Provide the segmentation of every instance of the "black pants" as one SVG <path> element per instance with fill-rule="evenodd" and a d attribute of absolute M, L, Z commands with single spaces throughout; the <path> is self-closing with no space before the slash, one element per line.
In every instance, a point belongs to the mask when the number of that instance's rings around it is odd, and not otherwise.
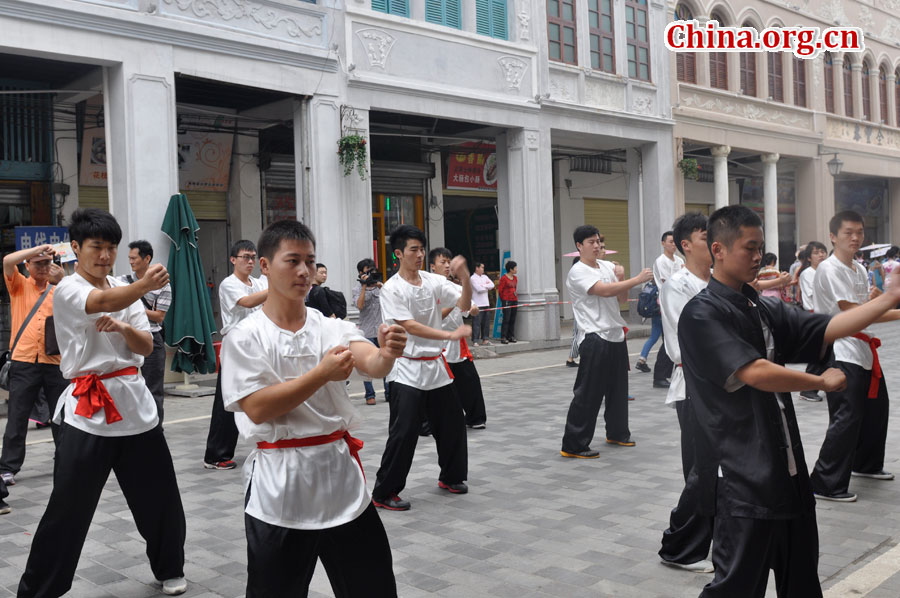
<path fill-rule="evenodd" d="M 815 492 L 830 495 L 848 491 L 852 471 L 874 473 L 883 470 L 889 411 L 889 400 L 885 380 L 881 378 L 877 399 L 867 399 L 872 372 L 854 364 L 838 361 L 833 364 L 845 373 L 847 380 L 846 390 L 827 394 L 829 425 L 817 462 L 811 475 L 811 483 Z"/>
<path fill-rule="evenodd" d="M 483 393 L 479 375 L 472 361 L 466 359 L 461 362 L 449 364 L 454 376 L 454 385 L 465 415 L 465 423 L 469 426 L 482 424 L 486 423 L 486 411 Z"/>
<path fill-rule="evenodd" d="M 221 387 L 221 371 L 217 376 L 216 389 L 213 404 L 204 460 L 205 463 L 212 464 L 233 459 L 239 434 L 234 419 L 234 413 L 224 409 L 223 399 Z"/>
<path fill-rule="evenodd" d="M 625 342 L 608 342 L 595 333 L 589 333 L 578 348 L 581 356 L 573 389 L 574 397 L 569 408 L 561 450 L 568 452 L 582 452 L 589 449 L 594 436 L 597 419 L 604 397 L 607 401 L 604 414 L 607 438 L 622 441 L 629 440 L 631 435 L 628 424 L 627 378 L 628 356 Z"/>
<path fill-rule="evenodd" d="M 185 517 L 170 452 L 160 426 L 135 436 L 103 437 L 87 433 L 63 423 L 54 463 L 54 485 L 44 514 L 35 533 L 26 567 L 18 588 L 18 597 L 57 597 L 66 593 L 70 588 L 91 521 L 110 471 L 114 472 L 135 521 L 137 530 L 147 543 L 147 554 L 154 575 L 158 581 L 183 576 L 185 531 Z"/>
<path fill-rule="evenodd" d="M 672 377 L 674 365 L 665 348 L 665 338 L 663 334 L 661 338 L 662 341 L 661 346 L 658 352 L 653 371 L 653 380 L 656 382 L 664 381 Z"/>
<path fill-rule="evenodd" d="M 391 550 L 384 527 L 372 504 L 356 519 L 338 527 L 318 530 L 300 530 L 284 528 L 266 523 L 245 514 L 248 560 L 247 598 L 299 598 L 307 596 L 317 559 L 321 559 L 336 598 L 392 598 L 398 596 L 392 566 Z"/>
<path fill-rule="evenodd" d="M 373 498 L 380 501 L 405 489 L 406 479 L 412 463 L 423 418 L 427 416 L 436 444 L 440 469 L 439 480 L 449 484 L 459 483 L 467 479 L 467 443 L 465 423 L 462 408 L 453 384 L 426 391 L 393 381 L 390 386 L 390 424 L 388 437 L 373 491 Z"/>
<path fill-rule="evenodd" d="M 695 460 L 694 443 L 695 425 L 695 413 L 689 400 L 682 400 L 675 403 L 681 432 L 681 447 L 683 470 L 685 485 L 677 505 L 671 512 L 669 528 L 664 532 L 659 556 L 666 561 L 681 564 L 692 564 L 706 558 L 709 553 L 713 532 L 714 518 L 696 513 L 696 490 L 698 479 L 696 473 L 692 473 Z"/>
<path fill-rule="evenodd" d="M 503 314 L 501 326 L 501 339 L 510 339 L 515 338 L 515 327 L 517 312 L 517 301 L 511 301 L 501 300 L 501 306 L 505 309 L 501 310 Z"/>
<path fill-rule="evenodd" d="M 144 363 L 141 369 L 141 373 L 149 390 L 153 396 L 157 406 L 160 425 L 163 421 L 164 411 L 163 405 L 166 352 L 162 332 L 152 332 L 153 340 L 153 351 L 150 356 L 145 357 Z"/>
<path fill-rule="evenodd" d="M 12 361 L 9 372 L 9 383 L 10 389 L 8 405 L 8 415 L 6 427 L 3 437 L 3 447 L 0 456 L 0 473 L 18 473 L 23 465 L 26 449 L 25 444 L 29 417 L 42 389 L 52 415 L 55 411 L 59 396 L 69 386 L 69 381 L 63 378 L 58 365 Z M 58 445 L 58 427 L 54 423 L 51 429 L 55 443 Z"/>
<path fill-rule="evenodd" d="M 484 340 L 489 340 L 492 335 L 491 327 L 495 311 L 487 312 L 479 311 L 479 313 L 474 316 L 472 327 L 473 333 L 472 335 L 473 343 L 478 343 Z M 485 310 L 490 306 L 484 306 Z M 480 305 L 479 307 L 480 311 L 482 308 Z"/>

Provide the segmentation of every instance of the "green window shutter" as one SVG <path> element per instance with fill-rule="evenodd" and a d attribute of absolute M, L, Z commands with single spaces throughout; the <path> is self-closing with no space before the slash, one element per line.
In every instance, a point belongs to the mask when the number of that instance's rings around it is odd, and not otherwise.
<path fill-rule="evenodd" d="M 490 0 L 476 0 L 476 33 L 484 35 L 491 35 L 490 6 Z"/>
<path fill-rule="evenodd" d="M 461 0 L 445 0 L 445 25 L 455 28 L 461 29 Z"/>
<path fill-rule="evenodd" d="M 405 17 L 409 17 L 409 9 L 408 0 L 389 0 L 389 13 L 395 15 Z"/>
<path fill-rule="evenodd" d="M 439 24 L 444 24 L 443 4 L 442 0 L 425 0 L 425 18 L 427 22 Z"/>
<path fill-rule="evenodd" d="M 491 18 L 491 31 L 490 35 L 495 38 L 506 40 L 508 39 L 507 22 L 507 0 L 491 0 L 490 8 Z"/>
<path fill-rule="evenodd" d="M 372 10 L 388 13 L 388 0 L 372 0 Z"/>

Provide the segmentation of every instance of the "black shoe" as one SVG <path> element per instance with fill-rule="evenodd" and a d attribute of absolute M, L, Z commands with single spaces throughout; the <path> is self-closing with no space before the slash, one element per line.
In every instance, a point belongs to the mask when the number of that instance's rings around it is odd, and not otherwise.
<path fill-rule="evenodd" d="M 517 343 L 517 339 L 514 337 L 509 337 L 508 340 L 511 343 Z"/>
<path fill-rule="evenodd" d="M 579 364 L 573 361 L 566 361 L 566 367 L 575 368 L 577 368 Z"/>
<path fill-rule="evenodd" d="M 376 508 L 381 508 L 394 511 L 404 511 L 409 510 L 411 506 L 409 502 L 402 499 L 396 494 L 393 494 L 385 500 L 380 500 L 373 498 L 373 503 Z"/>
<path fill-rule="evenodd" d="M 501 339 L 500 343 L 505 345 L 509 343 L 510 342 L 506 339 Z"/>
<path fill-rule="evenodd" d="M 656 388 L 669 388 L 670 386 L 670 382 L 666 380 L 654 380 L 653 383 L 653 387 Z"/>
<path fill-rule="evenodd" d="M 427 423 L 422 425 L 419 432 L 419 436 L 425 437 L 433 435 L 432 434 L 432 428 L 431 430 L 429 423 L 428 425 Z"/>
<path fill-rule="evenodd" d="M 560 450 L 560 456 L 568 458 L 590 459 L 594 459 L 599 457 L 599 451 L 589 449 L 584 451 L 578 452 L 571 452 L 564 450 Z"/>
<path fill-rule="evenodd" d="M 814 498 L 819 499 L 830 501 L 843 502 L 855 502 L 857 499 L 857 495 L 849 492 L 838 493 L 830 495 L 822 494 L 814 492 Z"/>
<path fill-rule="evenodd" d="M 640 360 L 634 365 L 636 369 L 642 372 L 647 373 L 651 372 L 651 368 L 647 365 L 646 361 Z"/>
<path fill-rule="evenodd" d="M 446 490 L 454 494 L 465 494 L 468 492 L 468 488 L 466 484 L 462 482 L 456 483 L 452 483 L 448 484 L 440 480 L 438 483 L 439 488 Z"/>
<path fill-rule="evenodd" d="M 817 391 L 804 391 L 800 393 L 800 398 L 807 401 L 814 402 L 820 402 L 823 400 Z"/>
<path fill-rule="evenodd" d="M 478 423 L 476 424 L 467 424 L 467 427 L 471 429 L 485 429 L 487 424 L 483 423 Z"/>

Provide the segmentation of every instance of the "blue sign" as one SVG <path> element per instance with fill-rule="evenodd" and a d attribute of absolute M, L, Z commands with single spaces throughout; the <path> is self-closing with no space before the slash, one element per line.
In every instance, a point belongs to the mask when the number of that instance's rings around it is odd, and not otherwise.
<path fill-rule="evenodd" d="M 55 244 L 63 242 L 69 243 L 69 235 L 67 227 L 42 226 L 17 226 L 15 229 L 15 242 L 16 250 L 26 249 L 46 244 Z"/>

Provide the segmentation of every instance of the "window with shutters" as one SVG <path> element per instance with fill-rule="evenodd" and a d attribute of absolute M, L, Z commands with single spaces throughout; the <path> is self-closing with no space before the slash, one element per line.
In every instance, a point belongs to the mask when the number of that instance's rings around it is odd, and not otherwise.
<path fill-rule="evenodd" d="M 676 52 L 677 80 L 690 83 L 696 83 L 696 54 L 692 52 Z M 675 20 L 691 20 L 694 18 L 689 7 L 684 4 L 680 4 L 676 6 L 675 15 Z"/>
<path fill-rule="evenodd" d="M 600 70 L 610 73 L 615 73 L 614 33 L 613 26 L 612 0 L 588 0 L 591 67 Z"/>
<path fill-rule="evenodd" d="M 476 29 L 477 33 L 504 40 L 508 40 L 508 25 L 507 0 L 476 0 Z"/>
<path fill-rule="evenodd" d="M 433 23 L 455 28 L 461 29 L 461 0 L 425 0 L 425 15 L 426 21 Z"/>
<path fill-rule="evenodd" d="M 756 96 L 757 92 L 756 77 L 757 77 L 756 68 L 756 53 L 748 52 L 744 52 L 740 54 L 740 77 L 741 93 L 750 96 Z"/>
<path fill-rule="evenodd" d="M 779 52 L 771 52 L 767 54 L 768 66 L 768 94 L 771 99 L 780 102 L 784 102 L 783 81 L 783 69 L 782 54 Z"/>
<path fill-rule="evenodd" d="M 710 81 L 710 86 L 714 88 L 728 90 L 728 75 L 727 54 L 723 52 L 711 52 L 709 55 Z M 717 13 L 712 13 L 710 19 L 718 22 L 723 28 L 726 24 L 721 15 Z"/>
<path fill-rule="evenodd" d="M 650 81 L 650 69 L 647 0 L 626 0 L 624 4 L 626 16 L 626 38 L 628 58 L 628 76 L 642 80 Z"/>
<path fill-rule="evenodd" d="M 795 57 L 792 57 L 793 69 L 793 88 L 794 102 L 795 106 L 806 107 L 807 105 L 806 64 L 806 60 Z"/>
<path fill-rule="evenodd" d="M 886 69 L 882 65 L 879 69 L 878 87 L 879 91 L 880 121 L 885 124 L 889 124 L 888 104 L 887 77 Z"/>
<path fill-rule="evenodd" d="M 854 117 L 854 100 L 853 85 L 852 66 L 850 62 L 849 57 L 845 56 L 842 69 L 844 89 L 844 95 L 845 115 L 849 117 Z"/>
<path fill-rule="evenodd" d="M 575 0 L 547 0 L 549 56 L 551 60 L 557 61 L 569 64 L 577 64 L 576 33 Z"/>
<path fill-rule="evenodd" d="M 895 88 L 894 92 L 895 102 L 895 111 L 896 119 L 894 125 L 900 127 L 900 67 L 895 72 Z"/>
<path fill-rule="evenodd" d="M 863 117 L 864 119 L 870 121 L 872 120 L 870 85 L 870 74 L 871 72 L 869 64 L 866 60 L 862 66 L 861 77 L 862 105 Z"/>
<path fill-rule="evenodd" d="M 826 111 L 833 114 L 835 112 L 834 101 L 834 80 L 833 57 L 831 53 L 827 52 L 824 59 L 824 74 L 825 96 Z"/>
<path fill-rule="evenodd" d="M 372 9 L 376 11 L 383 12 L 389 14 L 405 17 L 409 17 L 409 0 L 372 0 Z"/>

